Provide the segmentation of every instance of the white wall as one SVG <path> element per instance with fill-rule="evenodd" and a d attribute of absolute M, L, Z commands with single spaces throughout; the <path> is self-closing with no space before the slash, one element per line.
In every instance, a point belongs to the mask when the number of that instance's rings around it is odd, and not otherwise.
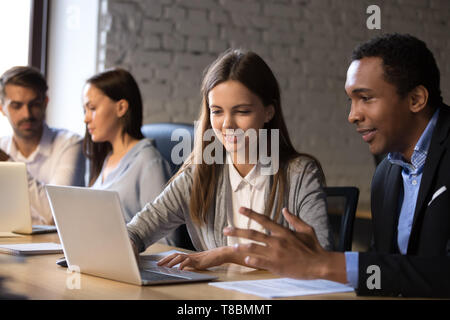
<path fill-rule="evenodd" d="M 0 51 L 0 74 L 2 74 L 11 67 L 20 65 L 23 66 L 28 64 L 28 53 L 30 13 L 31 7 L 31 0 L 17 0 L 15 1 L 0 1 L 0 11 L 1 15 L 0 22 L 0 30 L 5 31 L 14 26 L 14 32 L 1 32 L 1 36 L 2 42 L 5 46 Z M 5 117 L 0 112 L 0 136 L 10 135 L 12 134 L 12 130 L 6 117 Z M 17 21 L 21 21 L 21 23 L 17 23 Z"/>
<path fill-rule="evenodd" d="M 86 79 L 96 73 L 99 6 L 99 0 L 59 0 L 51 2 L 48 43 L 47 77 L 49 88 L 49 104 L 47 112 L 47 121 L 50 126 L 69 129 L 84 136 L 85 128 L 83 121 L 83 113 L 81 96 L 84 83 Z"/>

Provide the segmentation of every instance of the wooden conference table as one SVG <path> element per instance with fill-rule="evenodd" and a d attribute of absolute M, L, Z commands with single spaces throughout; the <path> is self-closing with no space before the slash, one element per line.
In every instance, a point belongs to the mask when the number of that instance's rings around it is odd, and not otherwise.
<path fill-rule="evenodd" d="M 201 283 L 163 285 L 142 287 L 83 274 L 79 278 L 80 289 L 72 289 L 67 285 L 73 276 L 67 269 L 57 266 L 55 262 L 63 254 L 54 254 L 22 257 L 4 254 L 0 254 L 0 277 L 4 278 L 2 290 L 6 289 L 8 293 L 25 296 L 30 299 L 118 299 L 122 300 L 133 299 L 188 300 L 245 300 L 264 299 L 257 296 L 214 287 L 205 282 Z M 255 280 L 275 278 L 278 277 L 268 272 L 230 264 L 214 268 L 210 271 L 204 271 L 218 276 L 218 281 Z M 59 242 L 58 234 L 52 234 L 28 236 L 18 238 L 0 238 L 0 243 Z M 355 293 L 342 293 L 310 296 L 294 297 L 288 299 L 358 299 Z M 160 244 L 155 244 L 147 249 L 146 254 L 156 253 L 170 250 L 175 248 Z"/>

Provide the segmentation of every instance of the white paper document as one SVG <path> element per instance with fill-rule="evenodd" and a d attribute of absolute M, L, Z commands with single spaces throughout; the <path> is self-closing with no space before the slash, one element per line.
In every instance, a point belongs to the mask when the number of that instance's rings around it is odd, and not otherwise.
<path fill-rule="evenodd" d="M 354 290 L 352 287 L 339 283 L 331 281 L 319 279 L 317 280 L 299 280 L 287 278 L 280 278 L 276 279 L 259 280 L 243 281 L 217 282 L 209 283 L 209 285 L 225 289 L 234 290 L 267 298 L 288 297 L 295 296 L 312 295 L 333 293 L 350 292 Z"/>
<path fill-rule="evenodd" d="M 26 243 L 22 244 L 8 244 L 0 245 L 0 253 L 3 253 L 15 255 L 26 255 L 49 254 L 54 254 L 63 252 L 61 244 L 53 243 Z"/>

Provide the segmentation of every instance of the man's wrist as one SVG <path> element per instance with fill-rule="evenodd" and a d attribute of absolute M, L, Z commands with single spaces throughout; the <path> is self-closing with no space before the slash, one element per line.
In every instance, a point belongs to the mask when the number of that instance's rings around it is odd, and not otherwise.
<path fill-rule="evenodd" d="M 235 258 L 235 252 L 233 251 L 233 247 L 229 246 L 225 246 L 220 248 L 220 253 L 221 264 L 226 263 L 237 263 L 236 259 Z"/>
<path fill-rule="evenodd" d="M 340 252 L 327 252 L 322 264 L 321 268 L 318 268 L 319 273 L 318 278 L 325 279 L 337 282 L 343 283 L 347 283 L 346 266 L 345 258 L 345 254 Z"/>

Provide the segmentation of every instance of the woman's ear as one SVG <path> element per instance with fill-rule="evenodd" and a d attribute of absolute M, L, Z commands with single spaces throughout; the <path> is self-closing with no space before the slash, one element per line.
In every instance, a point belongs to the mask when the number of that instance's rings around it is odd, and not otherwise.
<path fill-rule="evenodd" d="M 409 107 L 411 112 L 416 113 L 423 110 L 426 106 L 428 102 L 428 99 L 429 95 L 428 90 L 422 85 L 420 85 L 415 88 L 409 93 L 410 101 L 410 105 Z"/>
<path fill-rule="evenodd" d="M 116 113 L 119 118 L 123 117 L 126 113 L 128 111 L 129 105 L 128 101 L 124 99 L 120 99 L 122 100 L 117 101 L 116 106 L 117 106 L 116 111 L 117 111 Z"/>
<path fill-rule="evenodd" d="M 274 116 L 275 112 L 275 109 L 273 105 L 272 104 L 265 107 L 265 123 L 267 123 L 271 121 Z"/>

